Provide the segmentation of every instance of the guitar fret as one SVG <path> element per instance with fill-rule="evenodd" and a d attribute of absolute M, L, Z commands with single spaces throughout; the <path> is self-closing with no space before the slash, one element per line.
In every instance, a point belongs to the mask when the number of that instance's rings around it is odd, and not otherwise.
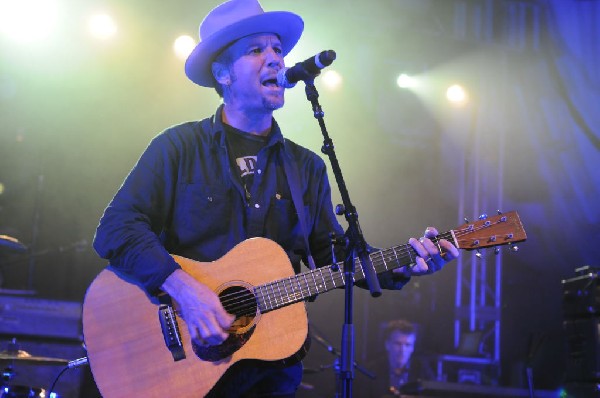
<path fill-rule="evenodd" d="M 274 309 L 275 307 L 274 303 L 274 300 L 276 305 L 276 302 L 273 296 L 272 298 L 271 292 L 269 290 L 269 285 L 265 285 L 265 289 L 267 294 L 267 296 L 269 300 L 270 309 Z"/>
<path fill-rule="evenodd" d="M 404 246 L 407 248 L 407 253 L 410 259 L 410 264 L 415 264 L 415 259 L 413 257 L 412 248 L 413 247 L 408 244 Z"/>
<path fill-rule="evenodd" d="M 383 262 L 383 265 L 386 271 L 389 271 L 386 260 L 385 259 L 383 251 L 380 251 L 379 254 L 380 255 Z"/>
<path fill-rule="evenodd" d="M 310 272 L 311 276 L 313 280 L 314 287 L 316 291 L 316 293 L 319 293 L 320 291 L 318 287 L 318 285 L 316 281 L 315 275 L 314 275 L 316 271 L 314 270 Z"/>
<path fill-rule="evenodd" d="M 366 276 L 363 266 L 363 265 L 360 259 L 359 258 L 355 258 L 356 264 L 357 264 L 363 279 L 367 277 Z"/>
<path fill-rule="evenodd" d="M 390 268 L 394 269 L 399 267 L 403 264 L 400 263 L 400 259 L 396 251 L 395 247 L 393 247 L 387 250 L 388 254 L 389 252 L 390 258 L 389 262 L 393 262 L 394 264 L 395 265 Z"/>
<path fill-rule="evenodd" d="M 391 268 L 388 267 L 388 264 L 391 259 L 391 257 L 389 257 L 389 252 L 387 251 L 383 251 L 383 249 L 380 253 L 380 255 L 381 255 L 384 268 L 388 272 Z"/>
<path fill-rule="evenodd" d="M 394 246 L 390 249 L 392 249 L 395 257 L 395 261 L 399 264 L 399 257 L 396 251 L 396 246 Z"/>
<path fill-rule="evenodd" d="M 264 285 L 260 287 L 260 291 L 261 289 L 263 299 L 266 299 L 268 300 L 268 304 L 265 300 L 264 303 L 266 307 L 265 310 L 273 309 L 272 302 L 271 304 L 271 299 L 268 293 L 268 290 L 266 290 L 266 297 L 264 293 L 265 287 Z"/>
<path fill-rule="evenodd" d="M 320 267 L 319 272 L 320 276 L 323 282 L 323 287 L 324 285 L 323 291 L 327 291 L 328 289 L 326 281 L 323 275 L 323 269 L 321 268 Z"/>
<path fill-rule="evenodd" d="M 288 281 L 291 292 L 292 293 L 287 293 L 290 300 L 290 303 L 297 299 L 296 294 L 294 290 L 294 286 L 292 282 L 291 277 L 288 277 L 287 279 L 287 283 Z M 286 292 L 287 292 L 287 288 L 286 287 Z"/>
<path fill-rule="evenodd" d="M 270 288 L 271 292 L 272 292 L 275 303 L 275 306 L 277 306 L 277 296 L 276 298 L 275 292 L 273 288 L 273 283 L 269 283 L 268 285 Z"/>
<path fill-rule="evenodd" d="M 291 302 L 287 290 L 285 282 L 285 280 L 280 280 L 278 283 L 283 285 L 282 301 L 287 304 L 288 304 Z M 281 291 L 281 288 L 280 289 Z"/>
<path fill-rule="evenodd" d="M 280 286 L 280 281 L 276 281 L 275 283 L 278 291 L 279 292 L 279 296 L 281 303 L 285 302 L 284 297 L 286 296 L 282 295 L 282 294 Z"/>
<path fill-rule="evenodd" d="M 299 300 L 297 299 L 299 298 L 295 288 L 295 285 L 292 280 L 292 277 L 290 277 L 286 280 L 288 281 L 291 292 L 290 296 L 291 302 Z"/>
<path fill-rule="evenodd" d="M 291 279 L 292 278 L 287 278 L 287 283 L 291 292 L 292 293 L 288 293 L 288 296 L 290 300 L 290 303 L 298 300 L 298 297 L 295 291 L 294 285 Z"/>
<path fill-rule="evenodd" d="M 327 267 L 329 271 L 330 275 L 330 278 L 333 284 L 334 288 L 337 288 L 337 286 L 335 282 L 335 279 L 333 274 L 332 267 L 330 266 L 328 267 Z"/>
<path fill-rule="evenodd" d="M 303 275 L 306 285 L 308 291 L 308 295 L 309 297 L 312 296 L 311 291 L 310 293 L 310 289 L 307 278 L 306 279 L 306 274 L 303 274 Z"/>
<path fill-rule="evenodd" d="M 300 280 L 300 278 L 296 276 L 295 279 L 297 283 L 302 300 L 303 299 L 305 298 L 305 297 Z"/>
<path fill-rule="evenodd" d="M 264 303 L 264 300 L 260 291 L 260 286 L 256 287 L 255 286 L 254 293 L 257 299 L 259 308 L 262 311 L 266 310 L 266 307 Z"/>

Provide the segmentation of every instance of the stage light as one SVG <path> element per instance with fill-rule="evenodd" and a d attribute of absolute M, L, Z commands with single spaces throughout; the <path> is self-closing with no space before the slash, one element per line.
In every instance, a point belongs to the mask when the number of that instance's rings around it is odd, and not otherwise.
<path fill-rule="evenodd" d="M 450 102 L 454 104 L 459 105 L 466 103 L 468 99 L 467 91 L 461 86 L 457 84 L 454 84 L 447 89 L 446 93 L 446 97 Z"/>
<path fill-rule="evenodd" d="M 173 49 L 177 57 L 178 58 L 183 60 L 187 59 L 187 58 L 192 51 L 196 45 L 196 41 L 190 36 L 186 35 L 182 35 L 175 40 L 173 45 Z"/>
<path fill-rule="evenodd" d="M 334 70 L 328 70 L 321 75 L 321 80 L 324 85 L 328 88 L 332 90 L 334 90 L 340 87 L 342 83 L 342 77 L 339 73 Z"/>
<path fill-rule="evenodd" d="M 0 183 L 0 195 L 2 195 L 5 191 L 5 186 L 1 181 Z"/>
<path fill-rule="evenodd" d="M 404 73 L 403 73 L 398 76 L 398 77 L 396 82 L 399 88 L 412 88 L 416 87 L 417 83 L 417 79 Z"/>
<path fill-rule="evenodd" d="M 0 0 L 0 32 L 18 42 L 30 42 L 48 38 L 53 32 L 57 24 L 59 15 L 57 2 L 53 0 Z"/>
<path fill-rule="evenodd" d="M 89 30 L 93 37 L 98 39 L 105 40 L 109 39 L 115 36 L 118 30 L 117 25 L 113 18 L 107 14 L 97 14 L 92 16 L 89 20 L 88 26 Z"/>

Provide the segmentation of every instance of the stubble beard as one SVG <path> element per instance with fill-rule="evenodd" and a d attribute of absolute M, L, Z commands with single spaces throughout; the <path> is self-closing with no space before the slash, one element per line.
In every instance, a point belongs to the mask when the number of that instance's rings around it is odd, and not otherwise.
<path fill-rule="evenodd" d="M 284 105 L 285 101 L 283 92 L 282 91 L 281 95 L 274 99 L 272 99 L 268 97 L 263 97 L 262 102 L 264 107 L 269 110 L 272 111 L 282 108 Z"/>

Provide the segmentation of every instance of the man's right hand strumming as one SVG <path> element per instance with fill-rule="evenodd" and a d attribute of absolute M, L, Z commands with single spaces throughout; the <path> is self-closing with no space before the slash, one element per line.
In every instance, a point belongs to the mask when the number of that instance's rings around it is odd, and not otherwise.
<path fill-rule="evenodd" d="M 205 285 L 199 282 L 183 270 L 178 269 L 167 278 L 161 287 L 163 291 L 167 293 L 177 302 L 181 316 L 185 319 L 189 330 L 191 339 L 197 344 L 205 346 L 221 344 L 228 336 L 227 331 L 236 317 L 226 312 L 219 299 L 217 294 Z"/>

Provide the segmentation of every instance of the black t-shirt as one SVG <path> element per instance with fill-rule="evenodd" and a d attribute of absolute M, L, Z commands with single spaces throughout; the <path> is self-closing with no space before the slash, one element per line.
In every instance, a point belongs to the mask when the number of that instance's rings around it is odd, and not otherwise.
<path fill-rule="evenodd" d="M 268 136 L 260 136 L 249 134 L 226 124 L 224 124 L 230 160 L 234 168 L 238 171 L 238 175 L 243 186 L 248 200 L 251 198 L 252 187 L 254 178 L 254 174 L 256 170 L 257 158 L 258 153 L 268 142 Z"/>

